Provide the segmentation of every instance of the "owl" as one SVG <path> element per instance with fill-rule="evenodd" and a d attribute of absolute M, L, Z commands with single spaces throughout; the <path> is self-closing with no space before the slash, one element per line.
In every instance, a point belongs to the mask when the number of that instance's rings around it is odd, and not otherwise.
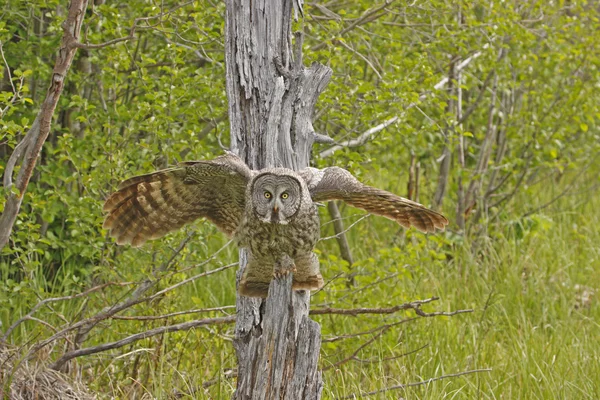
<path fill-rule="evenodd" d="M 242 159 L 230 152 L 211 160 L 185 162 L 176 167 L 127 179 L 119 185 L 118 191 L 109 196 L 103 208 L 107 215 L 103 225 L 119 244 L 130 244 L 136 248 L 149 240 L 158 238 L 199 218 L 206 218 L 227 235 L 234 238 L 238 246 L 248 250 L 248 262 L 239 285 L 240 294 L 252 297 L 266 297 L 271 279 L 293 272 L 293 290 L 315 290 L 321 288 L 324 282 L 319 269 L 319 261 L 313 250 L 320 236 L 320 223 L 316 203 L 331 200 L 342 200 L 350 205 L 393 220 L 405 227 L 413 226 L 425 233 L 443 229 L 449 222 L 444 216 L 420 204 L 359 182 L 350 172 L 338 167 L 330 167 L 322 169 L 307 168 L 297 172 L 284 168 L 249 169 Z"/>

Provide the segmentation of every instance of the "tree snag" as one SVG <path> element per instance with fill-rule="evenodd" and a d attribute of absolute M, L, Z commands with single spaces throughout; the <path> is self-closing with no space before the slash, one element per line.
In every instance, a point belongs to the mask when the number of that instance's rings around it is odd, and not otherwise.
<path fill-rule="evenodd" d="M 250 168 L 285 167 L 297 170 L 308 166 L 311 149 L 314 142 L 324 140 L 323 136 L 315 133 L 312 124 L 312 117 L 316 100 L 330 79 L 331 69 L 316 63 L 307 68 L 302 65 L 302 35 L 298 32 L 292 45 L 292 8 L 302 6 L 289 0 L 266 0 L 250 2 L 239 0 L 226 0 L 226 71 L 231 141 L 231 150 L 241 156 Z M 238 359 L 238 381 L 234 399 L 319 399 L 323 386 L 321 374 L 317 367 L 321 341 L 320 326 L 308 318 L 310 294 L 305 292 L 291 292 L 292 277 L 290 273 L 286 278 L 272 281 L 266 301 L 237 295 L 237 317 L 234 344 Z M 246 253 L 240 251 L 240 267 L 237 277 L 238 285 L 246 263 Z M 296 12 L 302 13 L 302 8 L 296 8 Z"/>

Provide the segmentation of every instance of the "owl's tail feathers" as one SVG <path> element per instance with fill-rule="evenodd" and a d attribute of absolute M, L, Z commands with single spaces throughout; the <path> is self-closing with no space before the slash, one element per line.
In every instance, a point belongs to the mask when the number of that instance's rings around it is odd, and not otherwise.
<path fill-rule="evenodd" d="M 175 189 L 173 183 L 173 175 L 178 171 L 170 169 L 132 178 L 123 182 L 119 187 L 118 191 L 109 196 L 104 205 L 103 210 L 108 213 L 102 227 L 110 230 L 110 235 L 115 238 L 118 244 L 130 244 L 135 247 L 141 246 L 145 241 L 161 237 L 170 231 L 181 227 L 188 219 L 181 218 L 182 213 L 175 201 Z"/>
<path fill-rule="evenodd" d="M 250 256 L 238 288 L 240 294 L 245 296 L 267 298 L 269 287 L 274 275 L 274 266 L 269 263 L 259 263 Z M 318 290 L 324 286 L 324 281 L 322 276 L 319 271 L 319 264 L 318 257 L 312 252 L 297 257 L 292 262 L 295 267 L 293 274 L 292 289 L 297 291 L 304 290 Z M 291 267 L 288 271 L 292 271 Z"/>
<path fill-rule="evenodd" d="M 254 297 L 267 298 L 269 288 L 272 278 L 268 280 L 262 280 L 245 277 L 243 277 L 238 288 L 240 294 L 249 297 Z M 317 290 L 323 287 L 324 281 L 320 273 L 317 273 L 309 277 L 305 277 L 301 280 L 298 280 L 294 274 L 292 289 L 297 291 L 304 290 Z"/>

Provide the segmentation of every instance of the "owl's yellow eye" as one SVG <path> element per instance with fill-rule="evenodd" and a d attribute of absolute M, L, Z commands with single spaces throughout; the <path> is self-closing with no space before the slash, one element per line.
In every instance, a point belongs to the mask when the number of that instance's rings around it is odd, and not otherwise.
<path fill-rule="evenodd" d="M 270 199 L 272 195 L 271 194 L 271 193 L 267 191 L 264 193 L 264 197 L 267 199 Z"/>
<path fill-rule="evenodd" d="M 281 194 L 281 198 L 283 199 L 287 199 L 289 196 L 290 195 L 286 192 L 285 192 Z"/>

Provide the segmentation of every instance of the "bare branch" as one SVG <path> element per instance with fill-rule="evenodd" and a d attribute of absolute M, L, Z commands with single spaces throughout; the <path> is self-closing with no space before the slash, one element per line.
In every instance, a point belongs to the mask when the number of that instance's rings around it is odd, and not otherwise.
<path fill-rule="evenodd" d="M 351 250 L 344 232 L 345 230 L 343 222 L 341 218 L 340 212 L 335 201 L 329 201 L 328 204 L 328 210 L 330 214 L 331 218 L 333 222 L 335 234 L 340 251 L 341 256 L 344 260 L 348 262 L 350 268 L 354 263 Z"/>
<path fill-rule="evenodd" d="M 340 399 L 354 399 L 358 397 L 371 396 L 377 394 L 382 393 L 393 390 L 404 389 L 409 387 L 413 387 L 417 386 L 426 385 L 435 381 L 455 377 L 477 373 L 486 372 L 490 372 L 493 370 L 490 368 L 486 368 L 482 369 L 478 369 L 466 371 L 458 373 L 450 374 L 428 379 L 424 381 L 416 382 L 412 383 L 395 385 L 387 388 L 365 393 L 355 394 L 350 395 L 339 398 Z"/>
<path fill-rule="evenodd" d="M 341 40 L 336 42 L 340 44 L 340 45 L 355 54 L 368 64 L 367 65 L 374 71 L 374 72 L 378 77 L 381 81 L 383 78 L 379 72 L 371 62 L 369 59 L 359 52 L 344 42 L 344 41 Z"/>
<path fill-rule="evenodd" d="M 350 225 L 344 230 L 340 232 L 335 235 L 322 238 L 319 239 L 319 241 L 328 240 L 335 238 L 337 238 L 341 235 L 345 234 L 347 232 L 354 226 L 364 219 L 370 216 L 372 214 L 366 214 L 364 215 L 356 221 L 354 222 Z"/>
<path fill-rule="evenodd" d="M 412 318 L 407 318 L 393 323 L 382 325 L 372 329 L 365 331 L 349 334 L 330 337 L 323 339 L 322 342 L 334 342 L 342 340 L 354 338 L 378 332 L 384 329 L 387 329 L 399 325 L 419 319 L 419 317 L 410 317 Z"/>
<path fill-rule="evenodd" d="M 97 44 L 85 44 L 75 41 L 70 44 L 71 46 L 79 49 L 90 50 L 98 49 L 110 46 L 115 44 L 133 39 L 135 35 L 131 34 L 129 36 L 113 39 L 103 43 Z"/>
<path fill-rule="evenodd" d="M 160 291 L 151 296 L 142 299 L 142 301 L 150 301 L 165 294 L 166 293 L 177 288 L 195 280 L 199 278 L 214 274 L 220 272 L 238 265 L 239 263 L 236 262 L 213 270 L 206 271 L 186 279 Z"/>
<path fill-rule="evenodd" d="M 391 4 L 395 0 L 386 0 L 382 5 L 378 6 L 371 10 L 369 10 L 347 27 L 342 30 L 334 36 L 334 39 L 338 38 L 344 35 L 359 26 L 365 23 L 370 22 L 386 14 L 385 13 L 377 14 Z M 311 50 L 313 51 L 317 51 L 323 48 L 330 42 L 326 40 L 313 47 Z M 338 41 L 337 43 L 342 43 Z"/>
<path fill-rule="evenodd" d="M 541 210 L 549 206 L 558 200 L 566 195 L 573 188 L 575 184 L 584 173 L 593 165 L 595 165 L 595 162 L 599 154 L 597 153 L 587 165 L 583 167 L 564 190 L 559 194 L 547 202 L 535 208 L 530 210 L 523 215 L 523 219 L 524 218 L 536 213 Z"/>
<path fill-rule="evenodd" d="M 127 337 L 118 341 L 72 351 L 66 353 L 48 367 L 57 371 L 68 361 L 74 358 L 93 354 L 113 349 L 119 348 L 131 343 L 150 337 L 166 333 L 192 329 L 196 327 L 208 325 L 229 324 L 235 322 L 235 316 L 226 316 L 228 317 L 210 318 L 186 322 L 178 324 L 160 327 L 136 334 Z"/>
<path fill-rule="evenodd" d="M 8 76 L 8 79 L 11 85 L 12 90 L 13 94 L 17 94 L 17 91 L 12 80 L 12 76 L 11 74 L 9 65 L 5 57 L 5 55 L 3 49 L 3 43 L 4 42 L 0 41 L 0 54 L 5 65 Z"/>
<path fill-rule="evenodd" d="M 349 147 L 355 147 L 360 146 L 367 142 L 370 138 L 370 137 L 386 128 L 398 120 L 398 116 L 395 116 L 374 127 L 369 129 L 360 135 L 358 138 L 342 142 L 330 148 L 319 153 L 319 158 L 325 158 L 330 156 L 337 151 L 344 148 Z"/>
<path fill-rule="evenodd" d="M 163 315 L 153 316 L 120 316 L 116 315 L 112 317 L 112 319 L 119 320 L 150 320 L 167 319 L 175 316 L 184 315 L 195 313 L 218 312 L 224 312 L 227 310 L 235 309 L 236 307 L 234 304 L 229 306 L 215 307 L 213 308 L 197 309 L 175 312 Z"/>
<path fill-rule="evenodd" d="M 79 330 L 78 335 L 79 337 L 78 342 L 82 342 L 91 329 L 101 321 L 109 318 L 121 311 L 148 300 L 150 298 L 142 298 L 141 296 L 158 282 L 158 279 L 148 278 L 141 282 L 128 298 L 110 307 L 106 307 L 95 315 L 65 327 L 50 337 L 36 344 L 28 353 L 27 357 L 53 342 L 64 337 L 68 333 L 74 330 Z M 183 249 L 187 243 L 191 238 L 193 233 L 190 233 L 180 244 L 170 259 L 162 264 L 154 273 L 154 277 L 160 272 L 166 270 L 174 259 Z"/>
<path fill-rule="evenodd" d="M 404 310 L 410 309 L 414 310 L 416 314 L 423 317 L 444 316 L 451 316 L 463 313 L 469 313 L 474 311 L 472 309 L 460 310 L 449 312 L 441 312 L 425 313 L 419 308 L 423 305 L 440 299 L 438 297 L 433 297 L 423 300 L 418 300 L 387 308 L 357 308 L 353 309 L 325 308 L 313 310 L 310 310 L 310 315 L 336 314 L 341 315 L 350 315 L 355 316 L 361 314 L 389 314 Z"/>
<path fill-rule="evenodd" d="M 30 318 L 33 314 L 43 306 L 49 303 L 70 300 L 78 298 L 84 297 L 90 294 L 103 289 L 109 286 L 125 286 L 135 284 L 132 282 L 125 282 L 121 283 L 113 282 L 103 284 L 93 287 L 75 295 L 51 298 L 44 299 L 39 302 L 32 308 L 30 312 L 10 326 L 2 338 L 3 341 L 6 341 L 8 337 L 16 327 L 20 324 L 25 320 Z"/>
<path fill-rule="evenodd" d="M 366 342 L 360 346 L 349 356 L 343 359 L 332 365 L 326 367 L 321 370 L 325 371 L 337 367 L 346 363 L 350 361 L 363 349 L 371 344 L 389 330 L 389 327 L 386 327 L 379 332 Z"/>
<path fill-rule="evenodd" d="M 404 353 L 395 356 L 385 357 L 381 359 L 380 358 L 366 359 L 361 359 L 354 357 L 353 360 L 362 363 L 376 363 L 393 360 L 404 357 L 409 355 L 414 354 L 428 347 L 429 345 L 430 344 L 426 344 L 414 350 Z"/>

